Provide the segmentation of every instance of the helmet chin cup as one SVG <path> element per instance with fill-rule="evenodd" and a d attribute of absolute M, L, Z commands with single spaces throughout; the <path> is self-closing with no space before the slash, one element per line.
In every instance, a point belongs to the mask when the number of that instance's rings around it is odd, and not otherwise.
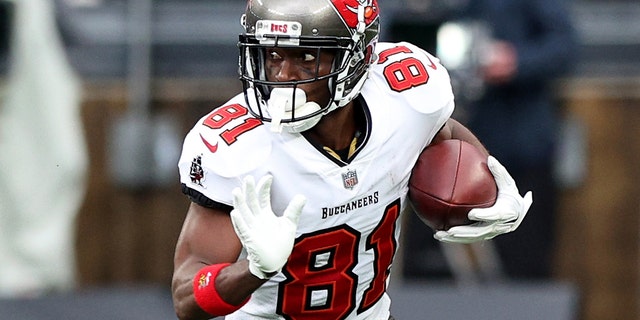
<path fill-rule="evenodd" d="M 309 129 L 317 124 L 322 116 L 322 114 L 304 119 L 300 120 L 282 123 L 282 119 L 292 119 L 294 114 L 297 117 L 304 117 L 321 110 L 320 105 L 314 102 L 307 102 L 306 94 L 302 89 L 296 88 L 274 88 L 271 92 L 269 100 L 267 102 L 267 110 L 271 118 L 271 131 L 276 132 L 281 132 L 283 128 L 288 132 L 293 133 L 301 132 Z"/>

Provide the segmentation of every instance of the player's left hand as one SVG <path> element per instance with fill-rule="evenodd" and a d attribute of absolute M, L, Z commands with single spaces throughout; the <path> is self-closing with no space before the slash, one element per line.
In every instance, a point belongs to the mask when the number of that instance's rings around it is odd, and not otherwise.
<path fill-rule="evenodd" d="M 532 192 L 528 191 L 523 198 L 520 194 L 515 182 L 503 165 L 501 165 L 495 157 L 489 156 L 487 164 L 495 179 L 498 190 L 497 198 L 495 203 L 492 207 L 472 209 L 468 214 L 468 218 L 473 221 L 478 221 L 473 224 L 453 227 L 445 231 L 437 231 L 434 236 L 439 241 L 455 243 L 470 243 L 478 241 L 491 239 L 501 234 L 512 232 L 519 227 L 532 203 Z"/>

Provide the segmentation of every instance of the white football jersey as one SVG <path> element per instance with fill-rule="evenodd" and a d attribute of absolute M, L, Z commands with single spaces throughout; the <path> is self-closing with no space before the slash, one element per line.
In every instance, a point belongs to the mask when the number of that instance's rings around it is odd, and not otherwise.
<path fill-rule="evenodd" d="M 388 319 L 390 304 L 386 291 L 390 269 L 398 244 L 400 228 L 400 214 L 406 209 L 409 175 L 419 154 L 430 142 L 453 112 L 453 96 L 447 72 L 434 57 L 415 46 L 404 43 L 379 43 L 376 48 L 379 60 L 371 66 L 369 77 L 361 92 L 367 129 L 360 137 L 363 141 L 350 162 L 346 163 L 330 156 L 313 145 L 300 134 L 270 132 L 270 126 L 249 115 L 242 93 L 200 120 L 186 137 L 179 165 L 181 183 L 217 202 L 232 206 L 232 189 L 239 187 L 244 176 L 253 175 L 257 180 L 266 174 L 274 175 L 271 197 L 273 212 L 282 213 L 295 194 L 303 194 L 307 201 L 300 218 L 294 247 L 289 260 L 280 273 L 254 292 L 249 302 L 227 319 L 290 319 Z"/>

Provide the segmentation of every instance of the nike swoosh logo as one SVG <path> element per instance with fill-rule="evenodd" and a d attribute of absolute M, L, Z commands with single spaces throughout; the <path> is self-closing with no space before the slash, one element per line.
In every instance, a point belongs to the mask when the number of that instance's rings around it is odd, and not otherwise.
<path fill-rule="evenodd" d="M 211 153 L 215 153 L 217 151 L 218 147 L 218 143 L 217 143 L 214 145 L 213 145 L 206 140 L 205 139 L 200 133 L 200 135 L 201 139 L 205 145 L 209 150 Z"/>
<path fill-rule="evenodd" d="M 434 70 L 437 70 L 437 66 L 428 56 L 427 58 L 431 64 L 427 67 L 429 67 Z"/>

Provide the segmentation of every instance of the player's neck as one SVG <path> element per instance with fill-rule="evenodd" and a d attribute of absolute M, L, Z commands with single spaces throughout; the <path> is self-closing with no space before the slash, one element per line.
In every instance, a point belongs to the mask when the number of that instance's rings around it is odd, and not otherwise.
<path fill-rule="evenodd" d="M 341 150 L 349 147 L 352 142 L 357 130 L 355 116 L 354 103 L 352 102 L 346 106 L 339 108 L 324 116 L 318 124 L 306 132 L 305 133 L 308 138 L 313 139 L 316 143 L 334 150 Z"/>

